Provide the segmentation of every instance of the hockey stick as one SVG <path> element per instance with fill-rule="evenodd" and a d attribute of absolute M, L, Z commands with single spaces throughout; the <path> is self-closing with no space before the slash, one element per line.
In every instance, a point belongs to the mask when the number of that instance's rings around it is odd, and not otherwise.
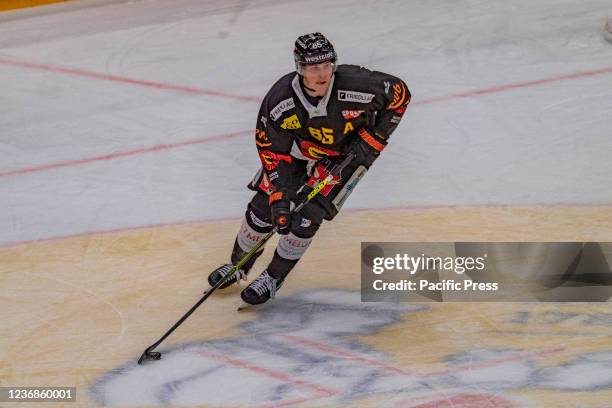
<path fill-rule="evenodd" d="M 275 226 L 273 230 L 266 235 L 248 252 L 232 268 L 225 277 L 218 282 L 209 290 L 204 294 L 202 298 L 185 313 L 160 339 L 145 350 L 138 361 L 139 365 L 148 360 L 159 360 L 162 352 L 152 351 L 157 347 L 186 320 L 205 300 L 229 278 L 239 270 L 245 263 L 249 261 L 256 252 L 261 249 L 272 236 L 278 231 Z M 292 213 L 298 212 L 306 205 L 348 165 L 352 161 L 355 156 L 353 153 L 349 153 L 345 159 L 337 166 L 333 168 L 329 175 L 318 183 L 302 202 L 293 209 Z"/>

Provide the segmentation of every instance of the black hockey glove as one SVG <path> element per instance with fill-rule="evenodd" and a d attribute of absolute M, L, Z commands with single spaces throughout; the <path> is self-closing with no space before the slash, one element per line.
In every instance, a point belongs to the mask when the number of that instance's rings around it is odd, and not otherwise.
<path fill-rule="evenodd" d="M 379 155 L 381 151 L 385 148 L 387 142 L 379 137 L 375 136 L 375 132 L 369 130 L 365 128 L 360 128 L 353 136 L 353 140 L 348 144 L 347 153 L 351 152 L 355 154 L 354 164 L 359 165 L 363 165 L 367 168 L 369 168 Z"/>
<path fill-rule="evenodd" d="M 272 221 L 274 226 L 277 227 L 277 232 L 281 235 L 286 235 L 290 232 L 291 222 L 291 204 L 287 194 L 279 191 L 272 194 L 269 199 Z"/>

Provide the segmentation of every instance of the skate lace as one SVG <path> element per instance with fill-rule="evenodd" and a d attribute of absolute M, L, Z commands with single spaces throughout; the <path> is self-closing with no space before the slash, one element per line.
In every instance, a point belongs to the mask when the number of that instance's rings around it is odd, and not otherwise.
<path fill-rule="evenodd" d="M 277 287 L 277 280 L 270 276 L 267 271 L 261 275 L 251 283 L 250 288 L 253 289 L 259 296 L 263 295 L 268 290 L 270 294 L 270 298 L 274 298 L 276 293 Z"/>
<path fill-rule="evenodd" d="M 235 273 L 234 275 L 237 281 L 242 280 L 246 280 L 247 278 L 246 274 L 243 269 L 238 269 Z"/>
<path fill-rule="evenodd" d="M 233 277 L 235 277 L 237 281 L 242 280 L 246 280 L 247 278 L 246 274 L 243 269 L 239 269 L 234 273 Z M 221 278 L 223 278 L 230 272 L 233 267 L 234 266 L 230 264 L 226 264 L 219 272 L 221 276 Z"/>

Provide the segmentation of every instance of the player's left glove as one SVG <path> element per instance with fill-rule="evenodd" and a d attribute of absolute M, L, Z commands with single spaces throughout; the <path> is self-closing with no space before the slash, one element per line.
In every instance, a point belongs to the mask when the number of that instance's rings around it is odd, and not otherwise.
<path fill-rule="evenodd" d="M 367 168 L 369 168 L 379 155 L 381 151 L 385 148 L 387 141 L 378 136 L 375 132 L 364 127 L 359 129 L 353 136 L 353 140 L 349 143 L 346 153 L 352 152 L 355 156 L 354 163 L 358 165 L 363 165 Z"/>
<path fill-rule="evenodd" d="M 286 192 L 279 191 L 273 193 L 269 198 L 269 202 L 273 224 L 277 228 L 277 232 L 281 235 L 286 235 L 290 232 L 291 220 L 291 203 Z"/>

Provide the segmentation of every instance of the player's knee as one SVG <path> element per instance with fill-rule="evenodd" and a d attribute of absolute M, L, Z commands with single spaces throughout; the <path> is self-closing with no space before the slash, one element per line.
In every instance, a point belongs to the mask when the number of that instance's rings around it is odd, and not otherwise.
<path fill-rule="evenodd" d="M 317 222 L 309 218 L 304 217 L 302 214 L 295 214 L 292 218 L 291 232 L 297 237 L 302 238 L 312 238 L 316 233 L 320 225 L 320 222 Z"/>
<path fill-rule="evenodd" d="M 299 213 L 295 214 L 292 218 L 291 232 L 297 237 L 304 238 L 312 238 L 316 233 L 322 223 L 325 213 L 324 209 L 320 207 L 315 203 L 311 203 L 303 208 Z"/>
<path fill-rule="evenodd" d="M 280 237 L 277 247 L 276 252 L 282 260 L 293 261 L 297 261 L 304 255 L 313 239 L 313 237 L 299 237 L 292 232 L 288 234 Z"/>
<path fill-rule="evenodd" d="M 246 221 L 252 229 L 260 233 L 267 233 L 271 231 L 273 227 L 270 214 L 270 210 L 265 197 L 261 194 L 256 194 L 255 196 L 248 205 L 245 215 Z"/>

